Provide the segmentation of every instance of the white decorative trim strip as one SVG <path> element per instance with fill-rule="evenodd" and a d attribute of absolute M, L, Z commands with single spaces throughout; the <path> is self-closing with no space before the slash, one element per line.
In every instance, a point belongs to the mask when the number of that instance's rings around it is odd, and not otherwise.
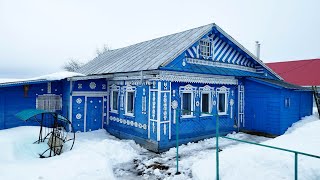
<path fill-rule="evenodd" d="M 231 68 L 234 69 L 247 71 L 256 73 L 256 69 L 248 67 L 238 65 L 223 63 L 216 61 L 203 60 L 191 58 L 186 58 L 187 62 L 187 63 L 194 64 L 210 66 L 217 67 Z"/>
<path fill-rule="evenodd" d="M 128 120 L 112 116 L 110 116 L 109 119 L 111 121 L 121 123 L 121 124 L 129 126 L 138 128 L 142 129 L 147 130 L 147 124 L 144 124 L 132 121 L 133 120 Z"/>
<path fill-rule="evenodd" d="M 73 91 L 72 94 L 72 96 L 81 96 L 96 97 L 106 96 L 108 95 L 107 91 Z"/>
<path fill-rule="evenodd" d="M 194 83 L 211 84 L 217 84 L 232 85 L 236 85 L 238 84 L 238 80 L 237 79 L 229 78 L 211 78 L 195 77 L 189 76 L 171 75 L 164 75 L 160 77 L 160 80 L 164 81 L 179 82 Z"/>
<path fill-rule="evenodd" d="M 126 80 L 125 83 L 125 85 L 139 86 L 144 85 L 150 85 L 153 83 L 148 80 L 141 80 L 143 81 L 139 80 Z"/>

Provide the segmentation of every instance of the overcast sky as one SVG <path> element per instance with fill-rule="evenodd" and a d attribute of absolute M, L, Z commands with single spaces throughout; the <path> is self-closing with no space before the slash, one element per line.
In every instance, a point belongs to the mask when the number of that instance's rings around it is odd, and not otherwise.
<path fill-rule="evenodd" d="M 320 4 L 319 0 L 232 0 L 161 0 L 157 1 L 147 0 L 129 0 L 125 1 L 117 0 L 109 1 L 103 0 L 0 0 L 0 78 L 26 78 L 60 71 L 63 64 L 71 58 L 78 59 L 84 63 L 95 58 L 97 48 L 102 48 L 105 43 L 114 49 L 169 34 L 208 24 L 214 22 L 248 49 L 254 53 L 256 40 L 261 41 L 261 57 L 264 62 L 283 61 L 320 57 L 320 15 L 319 10 Z"/>

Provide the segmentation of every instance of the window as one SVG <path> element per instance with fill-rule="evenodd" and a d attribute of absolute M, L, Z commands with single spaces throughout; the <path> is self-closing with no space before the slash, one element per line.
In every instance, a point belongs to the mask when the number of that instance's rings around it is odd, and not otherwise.
<path fill-rule="evenodd" d="M 109 89 L 110 89 L 110 112 L 117 113 L 118 113 L 119 107 L 119 101 L 120 87 L 115 85 L 114 83 L 113 85 L 111 85 Z"/>
<path fill-rule="evenodd" d="M 290 98 L 286 98 L 285 101 L 285 106 L 286 108 L 290 107 Z"/>
<path fill-rule="evenodd" d="M 194 111 L 194 108 L 195 96 L 197 92 L 197 87 L 193 87 L 192 85 L 188 84 L 187 85 L 179 87 L 179 93 L 181 100 L 181 114 L 182 118 L 192 118 L 194 117 L 194 113 L 191 111 Z"/>
<path fill-rule="evenodd" d="M 131 116 L 135 115 L 134 114 L 134 100 L 135 92 L 133 91 L 127 91 L 126 94 L 126 103 L 125 114 Z"/>
<path fill-rule="evenodd" d="M 62 109 L 62 99 L 60 95 L 48 94 L 44 94 L 46 95 L 39 95 L 36 99 L 36 108 L 39 109 L 45 110 L 47 111 L 54 112 Z"/>
<path fill-rule="evenodd" d="M 210 42 L 206 40 L 200 40 L 200 55 L 204 57 L 209 57 L 210 55 Z"/>
<path fill-rule="evenodd" d="M 201 111 L 202 115 L 209 115 L 210 112 L 211 114 L 211 105 L 210 100 L 211 102 L 210 94 L 208 93 L 202 93 L 201 98 Z"/>
<path fill-rule="evenodd" d="M 191 98 L 192 94 L 190 93 L 183 93 L 182 104 L 182 115 L 192 115 L 192 101 L 191 103 L 192 99 Z"/>
<path fill-rule="evenodd" d="M 225 92 L 219 92 L 218 95 L 218 114 L 221 115 L 226 115 L 227 113 L 227 93 Z"/>
<path fill-rule="evenodd" d="M 111 102 L 111 110 L 112 112 L 116 112 L 116 113 L 118 112 L 119 98 L 118 99 L 119 91 L 117 90 L 112 90 L 111 92 L 111 96 L 110 100 L 111 98 L 110 104 Z"/>
<path fill-rule="evenodd" d="M 185 116 L 192 116 L 193 114 L 192 97 L 192 93 L 190 92 L 184 92 L 182 95 L 182 103 L 181 101 L 182 107 L 182 115 Z"/>

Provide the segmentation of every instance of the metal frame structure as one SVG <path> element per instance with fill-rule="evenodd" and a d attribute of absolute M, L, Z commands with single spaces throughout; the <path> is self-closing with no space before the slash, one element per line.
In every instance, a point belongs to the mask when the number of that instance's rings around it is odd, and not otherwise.
<path fill-rule="evenodd" d="M 51 112 L 42 110 L 33 109 L 29 109 L 20 112 L 16 114 L 16 118 L 17 117 L 25 121 L 34 121 L 40 124 L 40 128 L 39 133 L 38 140 L 33 142 L 38 144 L 42 143 L 47 142 L 49 148 L 44 151 L 43 153 L 39 154 L 40 158 L 45 158 L 55 156 L 61 154 L 63 150 L 64 144 L 69 141 L 72 141 L 72 146 L 71 144 L 70 151 L 73 148 L 75 140 L 75 133 L 73 130 L 71 121 L 66 118 L 55 112 Z M 71 138 L 67 135 L 71 132 Z"/>

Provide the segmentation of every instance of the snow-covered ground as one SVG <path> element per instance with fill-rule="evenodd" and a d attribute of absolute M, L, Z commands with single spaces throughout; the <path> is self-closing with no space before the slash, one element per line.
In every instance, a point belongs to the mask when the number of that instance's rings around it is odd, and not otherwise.
<path fill-rule="evenodd" d="M 221 179 L 227 180 L 240 179 L 250 179 L 254 180 L 259 179 L 294 179 L 294 154 L 292 153 L 280 151 L 263 147 L 254 146 L 245 144 L 241 144 L 233 147 L 227 148 L 220 153 L 220 173 Z M 263 144 L 290 149 L 320 156 L 320 121 L 316 115 L 307 117 L 296 123 L 283 135 L 273 139 L 263 142 Z M 298 174 L 299 179 L 318 180 L 320 179 L 320 159 L 313 158 L 299 155 Z M 208 158 L 200 160 L 192 165 L 192 171 L 195 179 L 212 179 L 215 175 L 215 156 L 209 156 Z"/>
<path fill-rule="evenodd" d="M 39 127 L 19 127 L 0 131 L 0 180 L 5 179 L 20 179 L 29 180 L 40 179 L 60 179 L 64 180 L 75 179 L 88 179 L 92 180 L 101 179 L 181 179 L 215 179 L 215 138 L 208 139 L 195 143 L 190 143 L 179 147 L 180 165 L 179 167 L 180 175 L 175 175 L 176 170 L 175 157 L 176 149 L 173 148 L 166 152 L 159 154 L 150 152 L 142 148 L 131 140 L 120 140 L 110 135 L 103 130 L 76 134 L 76 142 L 73 151 L 67 150 L 59 156 L 43 159 L 38 158 L 38 153 L 42 152 L 44 148 L 47 148 L 46 144 L 38 145 L 32 144 L 37 138 Z M 293 155 L 288 153 L 243 144 L 225 139 L 220 139 L 220 173 L 222 179 L 292 179 L 293 175 Z M 297 123 L 282 136 L 273 139 L 240 133 L 235 133 L 227 135 L 230 137 L 272 145 L 301 151 L 317 155 L 320 155 L 320 120 L 315 116 L 310 116 Z M 300 179 L 320 179 L 320 159 L 316 159 L 299 156 L 299 175 Z"/>

